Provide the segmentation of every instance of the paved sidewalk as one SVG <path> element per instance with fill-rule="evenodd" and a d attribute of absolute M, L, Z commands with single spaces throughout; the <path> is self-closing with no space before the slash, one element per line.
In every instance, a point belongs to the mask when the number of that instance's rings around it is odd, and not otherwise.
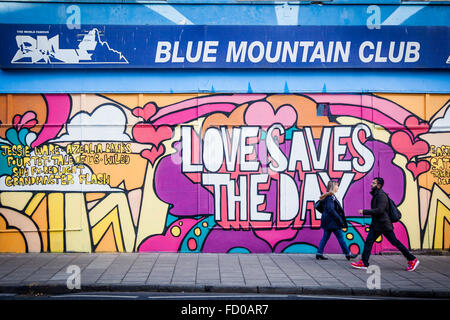
<path fill-rule="evenodd" d="M 146 253 L 95 254 L 81 253 L 63 254 L 32 253 L 28 254 L 0 254 L 0 293 L 64 293 L 71 292 L 67 286 L 68 279 L 72 274 L 67 272 L 69 266 L 74 265 L 81 269 L 81 291 L 147 291 L 192 292 L 279 293 L 308 294 L 358 295 L 376 295 L 392 297 L 407 297 L 450 298 L 450 255 L 439 256 L 419 255 L 420 264 L 415 272 L 405 272 L 406 261 L 402 255 L 372 255 L 370 263 L 380 267 L 381 275 L 381 289 L 367 289 L 367 279 L 372 275 L 363 270 L 352 269 L 343 255 L 328 255 L 329 261 L 318 261 L 312 254 L 232 254 Z"/>

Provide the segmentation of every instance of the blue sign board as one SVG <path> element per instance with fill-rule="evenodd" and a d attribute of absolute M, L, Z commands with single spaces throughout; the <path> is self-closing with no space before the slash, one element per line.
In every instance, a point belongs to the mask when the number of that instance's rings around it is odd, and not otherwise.
<path fill-rule="evenodd" d="M 304 69 L 361 68 L 448 69 L 450 65 L 450 27 L 383 26 L 379 29 L 369 29 L 365 26 L 210 26 L 203 25 L 141 26 L 122 25 L 84 26 L 79 29 L 70 29 L 65 25 L 24 25 L 0 24 L 0 33 L 2 37 L 0 44 L 0 68 L 7 68 L 136 68 L 181 69 L 185 68 L 244 69 Z"/>

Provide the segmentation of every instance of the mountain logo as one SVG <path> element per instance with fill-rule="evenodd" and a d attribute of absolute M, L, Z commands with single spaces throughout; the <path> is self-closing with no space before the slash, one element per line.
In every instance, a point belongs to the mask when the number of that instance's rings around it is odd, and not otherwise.
<path fill-rule="evenodd" d="M 59 47 L 60 41 L 58 34 L 50 38 L 46 35 L 37 35 L 35 39 L 32 35 L 17 35 L 16 38 L 18 49 L 11 61 L 14 64 L 109 64 L 128 64 L 129 62 L 121 52 L 111 48 L 109 44 L 101 39 L 100 32 L 97 28 L 94 28 L 84 35 L 77 49 L 62 49 Z"/>

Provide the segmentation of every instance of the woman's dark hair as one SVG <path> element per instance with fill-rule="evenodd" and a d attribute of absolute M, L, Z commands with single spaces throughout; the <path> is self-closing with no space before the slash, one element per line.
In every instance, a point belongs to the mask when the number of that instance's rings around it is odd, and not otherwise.
<path fill-rule="evenodd" d="M 376 177 L 376 178 L 373 179 L 376 180 L 377 180 L 377 185 L 378 183 L 381 187 L 381 189 L 384 185 L 384 179 L 380 177 Z"/>

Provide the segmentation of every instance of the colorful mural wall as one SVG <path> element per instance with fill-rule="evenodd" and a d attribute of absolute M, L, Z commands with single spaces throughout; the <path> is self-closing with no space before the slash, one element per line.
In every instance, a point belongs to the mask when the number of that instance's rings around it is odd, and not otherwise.
<path fill-rule="evenodd" d="M 185 252 L 314 253 L 321 238 L 320 215 L 313 206 L 329 180 L 334 179 L 340 182 L 338 197 L 343 204 L 350 225 L 343 231 L 352 253 L 361 253 L 371 218 L 358 215 L 357 210 L 370 207 L 370 182 L 376 175 L 386 178 L 385 190 L 404 213 L 401 222 L 395 224 L 395 234 L 409 249 L 450 249 L 450 95 L 426 94 L 324 94 L 189 94 L 82 94 L 0 95 L 0 252 L 138 252 L 159 251 Z M 374 252 L 395 250 L 381 236 L 374 247 Z M 326 248 L 327 252 L 340 253 L 338 242 L 332 237 Z"/>

